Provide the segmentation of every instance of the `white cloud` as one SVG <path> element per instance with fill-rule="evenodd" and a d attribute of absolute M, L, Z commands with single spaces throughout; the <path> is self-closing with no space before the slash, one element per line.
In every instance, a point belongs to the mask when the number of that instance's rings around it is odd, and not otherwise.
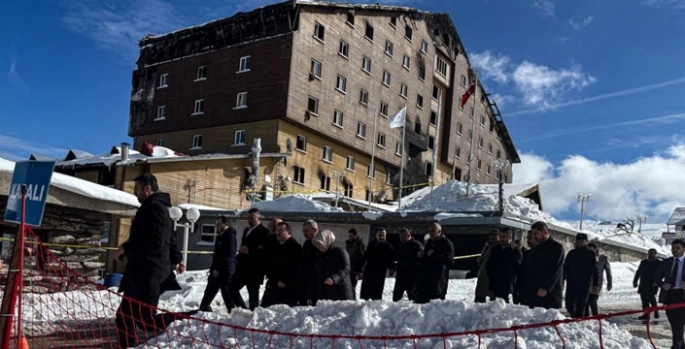
<path fill-rule="evenodd" d="M 594 20 L 594 16 L 590 16 L 583 20 L 584 21 L 577 22 L 572 19 L 569 20 L 569 25 L 570 25 L 576 30 L 580 30 L 586 27 L 591 24 Z"/>
<path fill-rule="evenodd" d="M 475 66 L 480 68 L 482 77 L 492 79 L 500 83 L 506 83 L 509 77 L 506 71 L 510 63 L 510 58 L 505 55 L 499 55 L 494 54 L 489 50 L 482 53 L 476 53 L 470 56 L 470 60 Z"/>
<path fill-rule="evenodd" d="M 535 0 L 531 6 L 539 11 L 543 16 L 548 17 L 555 17 L 555 5 L 551 1 L 545 0 Z"/>
<path fill-rule="evenodd" d="M 28 86 L 20 75 L 18 74 L 17 69 L 17 62 L 16 58 L 13 58 L 10 64 L 9 70 L 8 73 L 8 80 L 12 83 L 20 87 L 22 90 L 26 91 L 30 90 Z"/>
<path fill-rule="evenodd" d="M 0 157 L 12 160 L 27 160 L 31 154 L 34 154 L 53 157 L 59 159 L 63 159 L 67 154 L 69 150 L 28 141 L 20 139 L 16 137 L 2 134 L 0 134 Z"/>
<path fill-rule="evenodd" d="M 647 214 L 652 222 L 666 220 L 676 206 L 685 206 L 685 196 L 675 188 L 681 188 L 685 186 L 685 150 L 685 143 L 677 142 L 665 151 L 624 164 L 609 162 L 597 162 L 580 155 L 573 155 L 556 164 L 540 156 L 533 154 L 521 154 L 521 164 L 514 164 L 514 179 L 516 183 L 540 182 L 545 210 L 557 215 L 577 211 L 577 192 L 593 194 L 586 209 L 589 214 L 599 219 L 618 220 L 641 214 Z"/>
<path fill-rule="evenodd" d="M 685 9 L 685 0 L 642 0 L 642 3 L 646 5 L 661 8 L 668 8 Z"/>

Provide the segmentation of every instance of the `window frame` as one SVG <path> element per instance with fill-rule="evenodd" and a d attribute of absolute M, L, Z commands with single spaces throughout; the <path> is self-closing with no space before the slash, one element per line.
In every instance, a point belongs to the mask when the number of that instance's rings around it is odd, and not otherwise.
<path fill-rule="evenodd" d="M 310 73 L 315 79 L 322 80 L 321 73 L 322 75 L 322 63 L 317 60 L 312 58 L 310 68 Z M 318 76 L 317 74 L 316 67 L 318 67 Z"/>
<path fill-rule="evenodd" d="M 195 136 L 194 134 L 192 138 L 190 150 L 201 149 L 202 149 L 202 138 L 203 138 L 201 134 L 196 134 Z"/>
<path fill-rule="evenodd" d="M 317 116 L 318 116 L 319 108 L 319 100 L 316 98 L 310 95 L 308 97 L 308 104 L 307 111 L 311 114 Z M 311 110 L 310 107 L 311 101 L 314 101 L 316 110 Z"/>
<path fill-rule="evenodd" d="M 347 157 L 346 166 L 346 170 L 353 172 L 355 171 L 355 167 L 356 161 L 354 157 L 355 156 L 348 155 Z"/>
<path fill-rule="evenodd" d="M 300 152 L 305 153 L 307 153 L 307 137 L 302 135 L 297 134 L 296 136 L 296 140 L 295 149 Z M 302 144 L 302 148 L 300 148 L 300 144 Z"/>
<path fill-rule="evenodd" d="M 325 41 L 325 26 L 324 26 L 317 21 L 315 21 L 314 31 L 312 35 L 312 37 L 322 43 Z"/>
<path fill-rule="evenodd" d="M 366 139 L 366 124 L 362 122 L 358 121 L 356 136 L 362 139 Z"/>
<path fill-rule="evenodd" d="M 237 72 L 238 73 L 242 73 L 251 71 L 251 57 L 252 56 L 248 55 L 246 56 L 242 56 L 240 59 L 239 64 L 239 68 Z"/>
<path fill-rule="evenodd" d="M 336 80 L 336 85 L 335 89 L 339 92 L 344 93 L 342 94 L 347 94 L 346 89 L 346 77 L 343 76 L 338 74 Z M 342 82 L 342 86 L 341 88 L 341 84 Z"/>
<path fill-rule="evenodd" d="M 334 109 L 333 125 L 342 129 L 343 128 L 344 118 L 344 112 L 341 111 L 337 109 Z"/>
<path fill-rule="evenodd" d="M 248 108 L 247 102 L 248 92 L 239 92 L 236 96 L 236 104 L 234 108 L 235 109 L 244 109 Z M 243 102 L 242 104 L 240 103 Z"/>
<path fill-rule="evenodd" d="M 323 162 L 332 163 L 332 158 L 333 154 L 332 149 L 330 146 L 325 146 L 324 144 L 323 149 L 322 160 L 325 161 Z"/>
<path fill-rule="evenodd" d="M 341 39 L 340 41 L 338 53 L 340 56 L 346 59 L 349 59 L 349 52 L 350 44 L 345 41 Z"/>
<path fill-rule="evenodd" d="M 246 131 L 245 129 L 241 129 L 239 130 L 235 130 L 234 133 L 234 141 L 233 146 L 242 146 L 246 145 Z"/>
<path fill-rule="evenodd" d="M 168 83 L 168 79 L 169 73 L 164 73 L 160 75 L 159 84 L 156 88 L 161 89 L 169 87 Z M 164 83 L 162 86 L 162 81 L 164 81 Z"/>
<path fill-rule="evenodd" d="M 203 81 L 207 80 L 207 65 L 201 65 L 197 67 L 196 73 L 196 77 L 194 81 L 194 82 Z"/>
<path fill-rule="evenodd" d="M 297 184 L 304 185 L 305 183 L 305 168 L 295 165 L 293 167 L 294 173 L 293 177 L 292 182 Z"/>
<path fill-rule="evenodd" d="M 157 114 L 154 120 L 155 121 L 161 121 L 166 119 L 166 105 L 159 105 L 157 109 Z M 161 117 L 160 115 L 161 113 Z"/>
<path fill-rule="evenodd" d="M 204 113 L 204 99 L 198 99 L 200 100 L 195 100 L 194 105 L 193 113 L 190 115 L 203 115 Z M 200 111 L 198 111 L 198 104 L 200 107 Z"/>

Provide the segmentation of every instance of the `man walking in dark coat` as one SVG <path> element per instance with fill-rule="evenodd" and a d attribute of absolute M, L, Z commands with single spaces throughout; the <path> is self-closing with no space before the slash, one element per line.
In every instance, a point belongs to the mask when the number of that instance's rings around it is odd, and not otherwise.
<path fill-rule="evenodd" d="M 277 236 L 279 245 L 272 251 L 271 264 L 267 269 L 267 278 L 266 289 L 262 301 L 262 307 L 267 307 L 277 304 L 285 304 L 294 307 L 297 303 L 297 297 L 299 270 L 300 262 L 302 255 L 302 247 L 292 236 L 292 229 L 290 225 L 284 222 L 279 222 L 276 227 Z"/>
<path fill-rule="evenodd" d="M 117 330 L 119 348 L 134 347 L 138 345 L 135 334 L 137 327 L 159 330 L 165 329 L 174 319 L 174 314 L 170 313 L 155 315 L 156 309 L 165 283 L 172 273 L 170 249 L 173 230 L 173 223 L 168 210 L 171 205 L 171 200 L 169 194 L 160 192 L 156 178 L 149 172 L 134 178 L 134 193 L 141 204 L 132 222 L 128 240 L 121 245 L 114 255 L 114 260 L 121 261 L 125 255 L 128 261 L 120 285 L 119 292 L 123 292 L 124 296 L 117 311 L 115 322 Z"/>
<path fill-rule="evenodd" d="M 496 298 L 500 298 L 509 304 L 509 295 L 513 292 L 517 274 L 519 272 L 522 256 L 522 252 L 511 244 L 512 237 L 510 229 L 500 229 L 498 236 L 499 244 L 492 247 L 486 268 L 489 283 L 488 284 L 489 290 L 493 293 Z"/>
<path fill-rule="evenodd" d="M 346 250 L 349 256 L 351 265 L 351 271 L 350 276 L 352 287 L 354 291 L 355 298 L 356 300 L 356 287 L 358 282 L 357 275 L 361 273 L 361 269 L 363 264 L 363 260 L 366 250 L 366 246 L 362 240 L 359 236 L 358 232 L 355 228 L 351 228 L 348 233 L 348 239 L 346 242 Z"/>
<path fill-rule="evenodd" d="M 677 239 L 671 243 L 673 257 L 668 258 L 662 262 L 655 274 L 655 282 L 662 290 L 659 296 L 659 301 L 665 305 L 676 304 L 685 302 L 685 287 L 683 272 L 683 265 L 685 261 L 685 240 Z M 685 308 L 679 307 L 665 310 L 672 332 L 672 344 L 671 349 L 685 349 L 684 333 L 685 321 Z"/>
<path fill-rule="evenodd" d="M 639 266 L 635 274 L 633 282 L 633 286 L 638 289 L 637 291 L 641 299 L 643 309 L 647 308 L 657 306 L 656 296 L 659 288 L 656 286 L 654 277 L 656 273 L 656 271 L 662 263 L 661 259 L 657 258 L 657 253 L 656 249 L 648 249 L 648 258 L 640 262 Z M 644 314 L 638 318 L 642 320 L 647 320 L 647 314 Z M 655 318 L 659 318 L 659 313 L 657 310 L 654 315 Z"/>
<path fill-rule="evenodd" d="M 395 284 L 393 292 L 393 301 L 397 302 L 402 299 L 406 290 L 409 301 L 416 301 L 416 283 L 419 271 L 419 258 L 418 254 L 423 250 L 424 246 L 420 242 L 413 239 L 409 228 L 401 228 L 399 233 L 401 244 L 397 251 L 397 269 L 395 279 Z"/>
<path fill-rule="evenodd" d="M 261 214 L 258 209 L 254 208 L 248 211 L 248 224 L 243 233 L 237 261 L 236 272 L 232 284 L 232 296 L 234 301 L 238 307 L 246 308 L 246 305 L 239 291 L 247 285 L 250 311 L 259 306 L 259 290 L 264 280 L 265 270 L 265 262 L 266 258 L 265 253 L 268 241 L 269 230 L 261 224 Z"/>
<path fill-rule="evenodd" d="M 237 233 L 235 229 L 229 226 L 228 220 L 225 216 L 221 216 L 216 219 L 216 231 L 219 232 L 216 238 L 208 282 L 200 306 L 200 310 L 209 312 L 213 311 L 210 304 L 214 299 L 219 290 L 229 313 L 235 306 L 231 293 L 231 281 L 234 275 L 236 266 L 237 240 Z"/>
<path fill-rule="evenodd" d="M 528 249 L 524 250 L 522 258 L 521 267 L 517 276 L 515 287 L 513 295 L 513 303 L 516 304 L 526 305 L 530 305 L 530 299 L 536 295 L 532 294 L 526 293 L 525 288 L 525 279 L 527 272 L 529 268 L 528 263 L 532 249 L 536 246 L 537 242 L 534 235 L 531 231 L 528 231 L 526 237 Z"/>
<path fill-rule="evenodd" d="M 576 236 L 575 248 L 568 253 L 564 265 L 564 276 L 566 280 L 566 308 L 572 318 L 576 318 L 583 317 L 585 308 L 591 287 L 598 287 L 598 274 L 596 264 L 596 257 L 594 253 L 587 248 L 588 240 L 587 235 L 579 232 Z"/>
<path fill-rule="evenodd" d="M 389 269 L 391 276 L 394 272 L 394 265 L 395 257 L 393 247 L 386 240 L 387 234 L 385 228 L 378 228 L 376 231 L 376 240 L 369 243 L 369 245 L 364 256 L 364 264 L 362 267 L 362 272 L 359 276 L 362 281 L 360 299 L 367 300 L 380 300 L 382 299 L 386 276 Z"/>
<path fill-rule="evenodd" d="M 308 220 L 303 223 L 302 232 L 305 238 L 302 248 L 302 255 L 300 267 L 298 299 L 298 304 L 302 306 L 307 306 L 308 291 L 313 271 L 318 255 L 318 250 L 313 244 L 312 240 L 319 232 L 319 228 L 317 222 L 313 220 Z"/>
<path fill-rule="evenodd" d="M 548 309 L 560 309 L 562 304 L 563 284 L 564 258 L 565 252 L 563 246 L 558 242 L 551 238 L 547 225 L 543 222 L 536 222 L 531 227 L 531 232 L 536 240 L 537 244 L 531 251 L 527 265 L 525 280 L 525 293 L 530 294 L 529 307 L 540 307 Z"/>
<path fill-rule="evenodd" d="M 604 274 L 606 274 L 607 284 L 606 292 L 611 291 L 613 284 L 613 278 L 611 270 L 611 266 L 607 256 L 599 253 L 599 247 L 594 243 L 589 243 L 588 248 L 596 255 L 596 265 L 598 276 L 598 287 L 592 287 L 588 299 L 585 309 L 584 315 L 588 317 L 591 313 L 594 316 L 598 315 L 598 301 L 604 282 Z"/>
<path fill-rule="evenodd" d="M 434 299 L 440 299 L 444 300 L 448 289 L 449 273 L 450 267 L 453 263 L 454 259 L 454 248 L 452 242 L 442 234 L 441 225 L 437 223 L 432 223 L 429 227 L 429 239 L 426 244 L 424 250 L 417 254 L 420 260 L 420 264 L 419 275 L 417 285 L 417 303 L 427 303 Z"/>

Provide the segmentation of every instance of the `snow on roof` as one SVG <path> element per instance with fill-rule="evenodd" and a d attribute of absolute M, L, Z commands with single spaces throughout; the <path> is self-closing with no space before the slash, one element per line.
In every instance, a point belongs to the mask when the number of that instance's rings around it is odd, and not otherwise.
<path fill-rule="evenodd" d="M 65 162 L 67 160 L 80 159 L 84 158 L 91 157 L 94 155 L 90 153 L 85 151 L 75 149 L 71 149 L 67 154 L 65 158 Z"/>
<path fill-rule="evenodd" d="M 262 211 L 269 212 L 342 212 L 342 209 L 331 206 L 320 202 L 314 201 L 310 198 L 304 195 L 298 194 L 291 195 L 286 195 L 272 201 L 264 201 L 256 203 L 251 208 L 257 208 Z"/>
<path fill-rule="evenodd" d="M 74 177 L 58 173 L 54 173 L 51 180 L 51 185 L 77 194 L 99 200 L 113 202 L 136 207 L 140 205 L 137 199 L 134 195 L 115 189 L 104 186 Z M 0 158 L 0 172 L 13 173 L 15 162 Z"/>
<path fill-rule="evenodd" d="M 669 225 L 685 225 L 685 207 L 680 207 L 676 208 L 666 224 Z"/>
<path fill-rule="evenodd" d="M 183 204 L 178 205 L 178 207 L 184 210 L 188 210 L 192 208 L 195 208 L 201 211 L 227 211 L 227 209 L 208 206 L 202 205 L 185 203 Z"/>
<path fill-rule="evenodd" d="M 297 5 L 310 5 L 328 7 L 352 8 L 357 9 L 382 10 L 392 11 L 413 12 L 421 12 L 415 8 L 409 7 L 382 5 L 380 3 L 370 4 L 357 4 L 338 2 L 331 1 L 313 0 L 296 0 Z"/>

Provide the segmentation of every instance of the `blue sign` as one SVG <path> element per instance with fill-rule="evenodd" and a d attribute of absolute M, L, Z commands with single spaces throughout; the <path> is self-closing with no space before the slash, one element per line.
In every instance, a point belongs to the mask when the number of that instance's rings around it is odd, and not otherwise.
<path fill-rule="evenodd" d="M 38 227 L 41 225 L 51 179 L 55 163 L 54 161 L 24 161 L 16 163 L 14 171 L 4 218 L 4 221 L 20 224 L 22 212 L 22 185 L 26 185 L 26 208 L 25 223 L 31 226 Z"/>

